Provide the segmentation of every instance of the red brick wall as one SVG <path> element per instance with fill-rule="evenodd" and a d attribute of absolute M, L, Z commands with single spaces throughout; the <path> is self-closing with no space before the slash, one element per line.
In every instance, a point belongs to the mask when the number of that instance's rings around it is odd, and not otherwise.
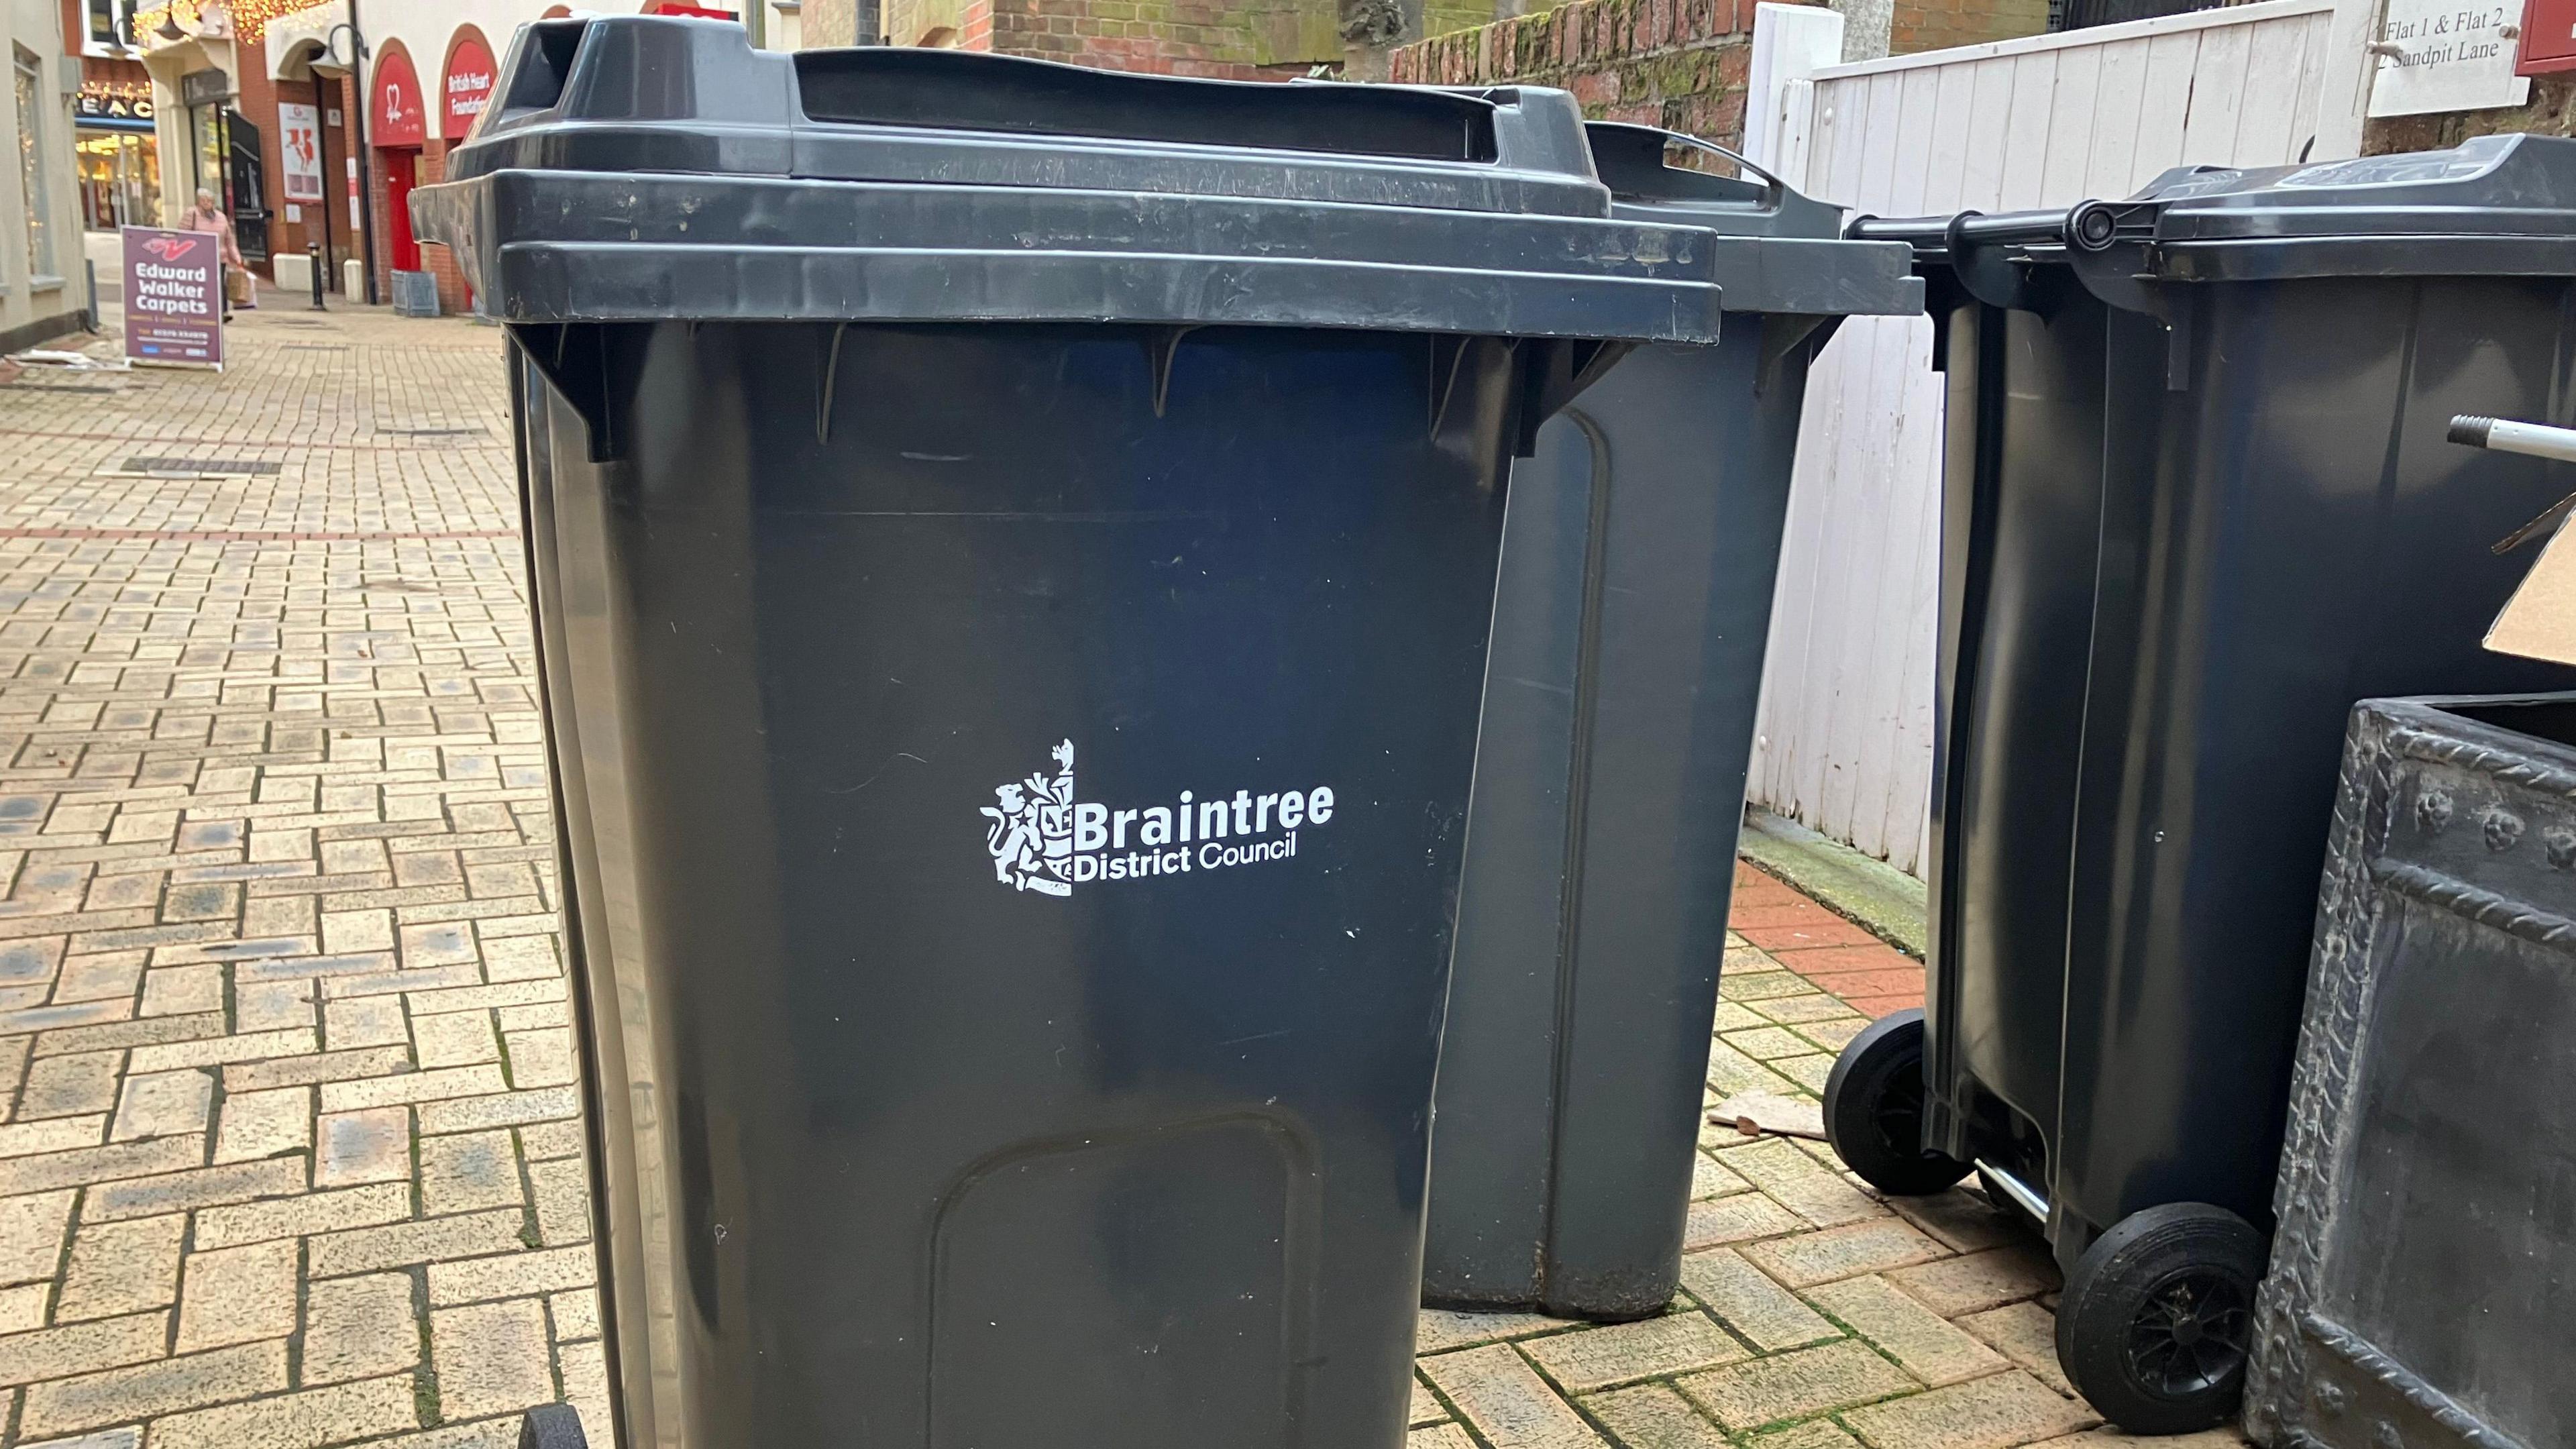
<path fill-rule="evenodd" d="M 1519 82 L 1562 87 L 1574 93 L 1588 117 L 1652 124 L 1729 144 L 1741 139 L 1755 0 L 1575 0 L 1555 9 L 1432 38 L 1397 48 L 1391 55 L 1391 77 L 1399 83 L 1465 85 Z"/>
<path fill-rule="evenodd" d="M 1239 58 L 1262 49 L 1246 33 L 1259 19 L 1238 0 L 1002 0 L 976 0 L 958 39 L 962 48 L 1036 57 L 1116 70 L 1238 79 L 1286 79 L 1306 74 L 1315 61 L 1339 56 L 1300 58 L 1264 65 Z"/>
<path fill-rule="evenodd" d="M 1897 0 L 1890 23 L 1890 53 L 1899 55 L 2038 35 L 2047 29 L 2048 0 Z"/>
<path fill-rule="evenodd" d="M 451 249 L 446 246 L 423 242 L 420 246 L 422 265 L 436 280 L 442 312 L 457 314 L 470 310 L 468 289 Z M 444 155 L 451 144 L 434 136 L 429 138 L 423 150 L 418 174 L 420 186 L 433 185 L 444 178 Z"/>

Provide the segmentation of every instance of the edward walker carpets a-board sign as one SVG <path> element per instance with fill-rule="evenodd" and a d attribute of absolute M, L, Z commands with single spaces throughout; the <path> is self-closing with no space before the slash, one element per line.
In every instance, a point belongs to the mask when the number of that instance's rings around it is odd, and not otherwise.
<path fill-rule="evenodd" d="M 221 366 L 223 344 L 220 239 L 212 233 L 127 226 L 122 228 L 126 356 L 139 363 Z"/>

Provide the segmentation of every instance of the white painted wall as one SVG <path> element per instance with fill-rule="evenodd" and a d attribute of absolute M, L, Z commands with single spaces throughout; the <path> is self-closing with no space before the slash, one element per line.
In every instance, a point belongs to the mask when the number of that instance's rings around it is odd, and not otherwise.
<path fill-rule="evenodd" d="M 2175 164 L 2250 166 L 2314 159 L 2348 157 L 2357 147 L 2363 25 L 2337 15 L 2338 0 L 2263 0 L 2256 4 L 1810 71 L 1792 62 L 1750 104 L 1765 114 L 1766 161 L 1806 193 L 1881 217 L 2021 209 L 2124 196 Z M 1942 378 L 1929 369 L 1929 320 L 1850 318 L 1821 357 L 1809 383 L 1749 792 L 1752 801 L 1918 875 L 1927 868 L 1937 610 Z M 1756 55 L 1779 16 L 1766 4 L 1757 17 Z M 1823 42 L 1800 28 L 1795 48 L 1806 55 Z"/>

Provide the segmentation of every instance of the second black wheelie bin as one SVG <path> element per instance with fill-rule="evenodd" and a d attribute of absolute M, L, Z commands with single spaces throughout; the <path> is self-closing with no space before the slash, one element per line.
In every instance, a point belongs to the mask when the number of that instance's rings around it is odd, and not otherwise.
<path fill-rule="evenodd" d="M 2056 1323 L 2059 1360 L 2078 1389 L 2115 1423 L 2142 1432 L 2216 1424 L 2240 1395 L 2253 1290 L 2265 1262 L 2275 1172 L 2346 717 L 2364 696 L 2568 688 L 2576 672 L 2485 652 L 2478 642 L 2524 568 L 2490 549 L 2569 490 L 2545 463 L 2456 447 L 2444 438 L 2453 414 L 2488 411 L 2564 424 L 2576 407 L 2576 141 L 2506 136 L 2439 152 L 2260 170 L 2174 170 L 2132 199 L 2053 212 L 1855 223 L 1854 234 L 1912 241 L 1931 290 L 1947 394 L 1928 1007 L 1878 1022 L 1848 1046 L 1827 1084 L 1827 1130 L 1847 1164 L 1888 1192 L 1932 1192 L 1976 1171 L 1991 1195 L 2042 1225 L 2069 1277 Z"/>
<path fill-rule="evenodd" d="M 1724 334 L 1715 348 L 1649 345 L 1631 351 L 1538 432 L 1535 453 L 1513 467 L 1440 1069 L 1424 1278 L 1427 1303 L 1619 1320 L 1664 1312 L 1678 1280 L 1770 609 L 1809 364 L 1845 315 L 1919 313 L 1923 288 L 1901 243 L 1842 240 L 1842 211 L 1749 170 L 1740 179 L 1673 162 L 1716 149 L 1656 128 L 1595 122 L 1586 131 L 1616 217 L 1717 230 L 1764 264 L 1726 281 Z"/>
<path fill-rule="evenodd" d="M 1629 345 L 1714 343 L 1729 269 L 1761 264 L 1751 242 L 1613 216 L 1565 93 L 1182 81 L 927 49 L 753 52 L 737 25 L 623 17 L 545 21 L 522 31 L 483 119 L 414 212 L 460 259 L 512 341 L 535 621 L 588 1074 L 610 1391 L 623 1444 L 698 1449 L 1399 1448 L 1408 1420 L 1434 1073 L 1511 455 Z"/>

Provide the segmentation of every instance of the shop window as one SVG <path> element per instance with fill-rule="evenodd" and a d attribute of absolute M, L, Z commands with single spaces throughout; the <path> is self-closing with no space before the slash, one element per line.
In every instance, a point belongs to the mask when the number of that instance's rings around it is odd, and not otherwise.
<path fill-rule="evenodd" d="M 50 215 L 50 181 L 45 138 L 45 91 L 42 61 L 23 49 L 14 47 L 12 74 L 27 229 L 29 270 L 37 277 L 59 276 L 55 253 L 54 223 Z"/>

